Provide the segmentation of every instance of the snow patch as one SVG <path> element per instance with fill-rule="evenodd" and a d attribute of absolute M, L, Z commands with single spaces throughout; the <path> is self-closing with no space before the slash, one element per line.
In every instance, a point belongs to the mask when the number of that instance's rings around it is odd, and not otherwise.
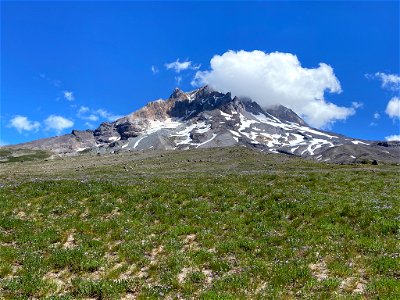
<path fill-rule="evenodd" d="M 354 140 L 350 142 L 352 142 L 352 143 L 357 145 L 358 144 L 371 145 L 369 144 L 361 141 L 355 140 Z"/>
<path fill-rule="evenodd" d="M 334 146 L 332 143 L 322 139 L 314 138 L 315 139 L 311 140 L 306 149 L 302 151 L 301 155 L 308 151 L 310 155 L 314 155 L 315 150 L 319 149 L 320 148 L 324 145 L 329 145 L 329 147 L 333 147 Z"/>
<path fill-rule="evenodd" d="M 292 133 L 288 136 L 292 136 L 296 138 L 296 139 L 288 141 L 288 144 L 292 146 L 304 142 L 304 136 L 298 134 L 294 134 Z"/>
<path fill-rule="evenodd" d="M 212 137 L 208 140 L 202 143 L 198 144 L 197 144 L 196 148 L 198 148 L 203 145 L 213 140 L 213 139 L 218 135 L 214 133 Z"/>
<path fill-rule="evenodd" d="M 222 111 L 221 112 L 220 110 L 221 116 L 225 117 L 226 120 L 231 120 L 233 116 L 234 115 L 230 115 Z"/>
<path fill-rule="evenodd" d="M 114 137 L 114 136 L 107 139 L 111 142 L 112 142 L 120 140 L 120 137 Z"/>
<path fill-rule="evenodd" d="M 201 128 L 197 128 L 196 131 L 198 133 L 204 133 L 208 132 L 211 128 L 211 124 L 207 124 L 207 126 L 204 122 L 203 125 L 200 123 L 199 122 L 198 127 L 199 127 Z"/>
<path fill-rule="evenodd" d="M 237 137 L 240 137 L 240 134 L 238 132 L 231 130 L 228 131 L 233 135 Z"/>
<path fill-rule="evenodd" d="M 167 118 L 166 120 L 162 121 L 158 120 L 154 120 L 150 121 L 150 125 L 148 129 L 146 131 L 147 134 L 149 134 L 153 133 L 162 129 L 173 129 L 178 127 L 178 126 L 182 124 L 181 122 L 174 120 L 171 118 Z"/>
<path fill-rule="evenodd" d="M 135 143 L 133 147 L 135 150 L 136 148 L 139 144 L 140 141 L 147 137 L 147 135 L 143 135 L 145 136 L 140 137 Z"/>
<path fill-rule="evenodd" d="M 296 147 L 295 147 L 290 150 L 291 152 L 292 153 L 293 153 L 300 147 L 298 146 Z"/>
<path fill-rule="evenodd" d="M 246 118 L 246 117 L 241 114 L 239 114 L 240 120 L 240 127 L 239 127 L 238 131 L 242 133 L 243 130 L 250 127 L 252 123 L 256 123 L 258 122 L 254 120 L 250 120 Z"/>

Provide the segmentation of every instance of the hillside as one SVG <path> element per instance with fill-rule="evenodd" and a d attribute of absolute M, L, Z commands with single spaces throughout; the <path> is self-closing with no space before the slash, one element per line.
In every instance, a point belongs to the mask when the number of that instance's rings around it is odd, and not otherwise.
<path fill-rule="evenodd" d="M 398 245 L 400 200 L 399 167 L 392 165 L 338 165 L 316 162 L 281 154 L 266 154 L 243 147 L 196 149 L 185 151 L 141 151 L 99 155 L 89 153 L 71 157 L 3 163 L 0 169 L 0 298 L 99 299 L 215 299 L 370 298 L 397 299 L 400 295 Z"/>

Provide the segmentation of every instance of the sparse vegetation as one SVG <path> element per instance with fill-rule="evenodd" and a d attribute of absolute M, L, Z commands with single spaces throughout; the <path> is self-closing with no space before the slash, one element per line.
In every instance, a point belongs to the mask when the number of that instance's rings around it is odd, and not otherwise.
<path fill-rule="evenodd" d="M 47 161 L 1 164 L 0 177 L 0 299 L 25 298 L 74 299 L 78 298 L 133 299 L 184 298 L 218 299 L 365 298 L 398 299 L 400 295 L 400 194 L 399 167 L 391 165 L 327 165 L 280 155 L 263 154 L 244 148 L 228 148 L 172 152 L 127 153 L 103 156 L 84 155 Z"/>

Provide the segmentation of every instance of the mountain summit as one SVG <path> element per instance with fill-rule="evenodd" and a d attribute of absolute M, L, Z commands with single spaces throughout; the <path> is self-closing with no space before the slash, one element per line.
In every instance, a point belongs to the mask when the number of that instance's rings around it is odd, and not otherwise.
<path fill-rule="evenodd" d="M 239 145 L 255 148 L 265 152 L 280 153 L 315 159 L 320 161 L 343 162 L 347 163 L 371 160 L 394 162 L 398 162 L 400 145 L 396 143 L 362 141 L 312 128 L 292 110 L 281 105 L 264 109 L 255 102 L 248 98 L 232 97 L 231 93 L 221 93 L 207 86 L 185 93 L 176 87 L 167 100 L 160 99 L 149 103 L 142 108 L 128 115 L 113 122 L 104 122 L 94 131 L 89 130 L 83 131 L 73 130 L 71 134 L 26 143 L 12 146 L 18 148 L 41 149 L 53 151 L 60 154 L 74 154 L 84 150 L 100 153 L 156 149 L 164 150 L 218 147 L 225 147 Z"/>

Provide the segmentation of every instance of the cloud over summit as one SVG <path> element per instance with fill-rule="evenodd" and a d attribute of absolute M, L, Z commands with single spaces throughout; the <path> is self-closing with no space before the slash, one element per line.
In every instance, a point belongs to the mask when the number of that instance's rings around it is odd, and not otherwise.
<path fill-rule="evenodd" d="M 283 53 L 279 52 L 267 53 L 256 50 L 251 52 L 243 51 L 228 51 L 221 55 L 216 55 L 210 60 L 211 69 L 207 71 L 198 71 L 192 83 L 194 85 L 208 84 L 213 88 L 222 92 L 230 91 L 233 95 L 250 97 L 264 107 L 269 107 L 280 104 L 289 107 L 305 118 L 310 125 L 320 128 L 328 127 L 337 120 L 343 120 L 355 113 L 356 107 L 341 107 L 326 101 L 324 97 L 325 92 L 337 93 L 341 92 L 340 82 L 336 77 L 331 66 L 321 62 L 317 68 L 303 68 L 297 57 L 290 53 Z"/>

